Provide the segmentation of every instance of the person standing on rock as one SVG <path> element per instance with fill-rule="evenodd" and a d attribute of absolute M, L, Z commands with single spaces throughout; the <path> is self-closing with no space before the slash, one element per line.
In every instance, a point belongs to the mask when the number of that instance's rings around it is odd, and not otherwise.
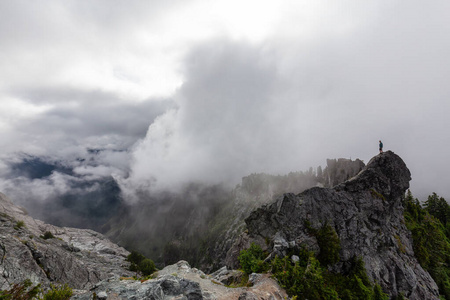
<path fill-rule="evenodd" d="M 379 150 L 381 154 L 383 151 L 383 144 L 380 139 L 379 144 Z"/>

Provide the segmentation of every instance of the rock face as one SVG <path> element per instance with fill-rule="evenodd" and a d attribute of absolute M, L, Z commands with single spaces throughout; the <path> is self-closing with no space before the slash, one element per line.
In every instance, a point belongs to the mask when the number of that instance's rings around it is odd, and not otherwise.
<path fill-rule="evenodd" d="M 341 242 L 340 261 L 331 267 L 335 271 L 344 273 L 353 257 L 359 257 L 363 259 L 369 277 L 375 282 L 379 283 L 385 292 L 394 297 L 401 293 L 409 299 L 439 299 L 438 288 L 428 272 L 424 271 L 414 256 L 411 235 L 404 224 L 402 199 L 411 179 L 410 172 L 401 158 L 392 152 L 388 151 L 374 157 L 358 175 L 332 188 L 312 188 L 298 195 L 286 194 L 280 197 L 272 204 L 263 206 L 252 213 L 246 220 L 248 231 L 240 237 L 228 253 L 226 262 L 228 267 L 235 268 L 237 264 L 236 258 L 240 250 L 249 247 L 251 242 L 257 243 L 272 256 L 284 256 L 291 250 L 299 250 L 302 245 L 313 251 L 320 251 L 316 238 L 308 233 L 307 225 L 318 229 L 326 223 L 332 226 L 338 235 Z"/>
<path fill-rule="evenodd" d="M 93 299 L 94 292 L 98 299 L 113 299 L 117 300 L 122 299 L 161 299 L 218 300 L 251 300 L 255 299 L 264 300 L 282 300 L 287 299 L 287 295 L 278 285 L 275 281 L 265 274 L 252 274 L 250 281 L 253 287 L 241 287 L 233 288 L 227 287 L 218 280 L 228 274 L 226 269 L 222 269 L 219 273 L 210 276 L 197 269 L 193 268 L 185 261 L 180 261 L 176 264 L 168 266 L 158 272 L 156 278 L 144 281 L 116 277 L 103 281 L 99 283 L 89 291 L 73 296 L 72 300 L 88 300 Z"/>
<path fill-rule="evenodd" d="M 125 259 L 129 252 L 111 242 L 102 235 L 91 230 L 59 227 L 46 224 L 27 215 L 25 210 L 15 205 L 4 195 L 0 193 L 0 254 L 2 258 L 0 262 L 0 289 L 8 289 L 11 284 L 19 283 L 26 279 L 30 279 L 35 284 L 41 283 L 44 287 L 52 283 L 68 283 L 73 289 L 88 289 L 101 280 L 108 278 L 115 274 L 126 276 L 133 274 L 127 268 L 128 264 Z M 43 239 L 45 232 L 53 234 L 53 238 Z"/>
<path fill-rule="evenodd" d="M 335 184 L 343 182 L 359 173 L 364 168 L 364 164 L 360 159 L 353 160 L 342 158 L 336 159 L 327 159 L 327 166 L 322 173 L 315 175 L 311 169 L 307 172 L 292 172 L 286 175 L 253 174 L 242 178 L 242 182 L 233 191 L 230 201 L 231 205 L 224 207 L 213 219 L 209 224 L 209 228 L 221 228 L 216 232 L 209 233 L 204 235 L 215 237 L 208 241 L 207 254 L 198 263 L 202 269 L 212 271 L 225 264 L 227 253 L 245 227 L 244 221 L 250 214 L 254 210 L 263 205 L 272 203 L 275 198 L 285 193 L 298 193 L 315 186 L 331 186 Z M 213 257 L 213 260 L 207 260 L 208 257 Z M 240 253 L 235 253 L 236 258 Z"/>
<path fill-rule="evenodd" d="M 316 172 L 312 168 L 305 172 L 291 172 L 285 175 L 253 174 L 242 178 L 242 182 L 231 191 L 223 186 L 209 186 L 197 183 L 185 186 L 181 192 L 165 192 L 143 195 L 140 201 L 132 205 L 124 204 L 119 215 L 111 219 L 103 229 L 110 239 L 127 248 L 136 250 L 153 259 L 158 267 L 175 263 L 183 259 L 207 272 L 211 272 L 223 266 L 227 252 L 245 227 L 244 219 L 248 217 L 252 211 L 265 204 L 270 203 L 277 197 L 285 193 L 298 193 L 315 186 L 328 186 L 329 182 L 339 183 L 357 174 L 364 166 L 363 162 L 340 158 L 336 160 L 327 160 L 327 166 L 324 171 Z"/>

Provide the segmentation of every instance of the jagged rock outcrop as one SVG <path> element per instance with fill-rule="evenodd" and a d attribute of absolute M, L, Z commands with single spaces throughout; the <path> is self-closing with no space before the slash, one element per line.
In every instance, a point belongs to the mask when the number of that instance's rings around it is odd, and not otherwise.
<path fill-rule="evenodd" d="M 135 280 L 131 278 L 122 278 L 116 277 L 100 282 L 94 287 L 90 291 L 86 291 L 72 297 L 73 300 L 91 300 L 95 292 L 97 299 L 113 299 L 117 300 L 134 299 L 183 299 L 198 300 L 202 299 L 207 300 L 251 300 L 255 299 L 264 300 L 283 300 L 287 298 L 285 291 L 281 289 L 277 283 L 266 274 L 252 274 L 249 281 L 254 286 L 248 287 L 241 287 L 233 288 L 227 287 L 219 281 L 228 271 L 224 270 L 214 276 L 207 275 L 201 271 L 195 268 L 191 268 L 189 264 L 185 261 L 179 261 L 177 264 L 171 265 L 157 272 L 156 278 L 143 281 Z"/>
<path fill-rule="evenodd" d="M 341 242 L 340 261 L 331 267 L 334 271 L 344 273 L 354 257 L 362 257 L 369 276 L 373 281 L 379 283 L 385 292 L 394 297 L 401 293 L 409 299 L 439 299 L 438 288 L 428 272 L 424 271 L 414 256 L 411 235 L 404 224 L 402 200 L 411 178 L 410 172 L 401 158 L 390 150 L 373 158 L 358 175 L 332 188 L 323 188 L 315 187 L 297 195 L 285 194 L 272 203 L 255 210 L 245 221 L 249 232 L 242 235 L 227 254 L 227 267 L 235 268 L 237 264 L 236 258 L 241 249 L 248 248 L 251 242 L 256 242 L 272 256 L 279 255 L 284 256 L 291 250 L 299 250 L 301 246 L 317 252 L 320 248 L 316 239 L 308 229 L 308 225 L 318 229 L 326 223 L 333 227 Z"/>
<path fill-rule="evenodd" d="M 233 191 L 230 201 L 230 205 L 226 206 L 213 218 L 208 227 L 217 230 L 216 232 L 207 232 L 206 236 L 209 236 L 208 246 L 204 252 L 206 255 L 198 262 L 204 270 L 215 270 L 220 266 L 225 264 L 227 253 L 242 231 L 245 227 L 244 221 L 250 214 L 254 210 L 261 206 L 272 202 L 276 197 L 286 193 L 299 193 L 309 188 L 320 185 L 328 185 L 332 183 L 340 183 L 354 176 L 360 172 L 365 165 L 360 159 L 353 160 L 340 158 L 338 159 L 327 159 L 327 166 L 322 174 L 315 174 L 311 169 L 306 172 L 292 172 L 286 175 L 253 174 L 242 178 L 242 182 Z M 209 259 L 211 256 L 214 260 Z"/>
<path fill-rule="evenodd" d="M 24 209 L 15 205 L 4 195 L 0 193 L 0 289 L 7 289 L 13 284 L 29 279 L 35 284 L 39 283 L 45 287 L 52 283 L 68 283 L 73 289 L 88 289 L 101 280 L 117 275 L 130 276 L 131 272 L 127 270 L 128 264 L 125 259 L 129 252 L 113 243 L 97 232 L 89 230 L 52 226 L 29 216 Z M 47 231 L 47 239 L 43 238 Z M 52 239 L 50 233 L 55 237 Z"/>
<path fill-rule="evenodd" d="M 311 169 L 305 172 L 291 172 L 285 175 L 252 174 L 242 178 L 242 182 L 231 191 L 223 186 L 209 186 L 198 183 L 187 185 L 179 192 L 168 192 L 141 194 L 141 201 L 134 204 L 128 204 L 124 203 L 120 213 L 109 221 L 103 228 L 104 232 L 110 239 L 127 248 L 136 250 L 153 259 L 158 267 L 163 267 L 183 259 L 207 272 L 211 272 L 223 266 L 227 252 L 245 227 L 244 219 L 248 217 L 251 212 L 264 204 L 271 203 L 274 198 L 287 192 L 298 193 L 314 186 L 326 184 L 328 179 L 333 181 L 340 180 L 345 180 L 357 174 L 364 164 L 359 160 L 338 159 L 340 160 L 329 160 L 327 168 L 320 175 Z"/>

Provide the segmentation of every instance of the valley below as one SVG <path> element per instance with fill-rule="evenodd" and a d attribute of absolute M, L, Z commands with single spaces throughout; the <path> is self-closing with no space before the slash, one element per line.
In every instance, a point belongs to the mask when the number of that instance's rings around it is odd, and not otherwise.
<path fill-rule="evenodd" d="M 143 194 L 139 202 L 114 205 L 116 213 L 100 227 L 101 233 L 94 230 L 52 225 L 31 217 L 24 208 L 16 205 L 5 195 L 0 194 L 0 209 L 1 227 L 0 246 L 2 253 L 0 285 L 2 291 L 11 291 L 12 287 L 28 280 L 48 291 L 55 284 L 65 284 L 73 290 L 72 299 L 192 299 L 284 299 L 295 296 L 299 299 L 364 299 L 369 296 L 378 299 L 439 299 L 446 296 L 445 280 L 440 277 L 436 284 L 434 269 L 429 265 L 423 266 L 423 258 L 417 255 L 416 236 L 404 218 L 411 208 L 405 199 L 411 175 L 403 160 L 390 150 L 374 157 L 366 166 L 361 160 L 337 159 L 327 161 L 327 167 L 283 175 L 253 174 L 243 178 L 241 183 L 231 191 L 221 186 L 209 186 L 197 183 L 188 185 L 179 193 L 163 192 L 156 194 Z M 140 253 L 154 261 L 157 271 L 147 276 L 133 269 L 130 257 L 131 252 Z M 299 277 L 301 287 L 287 279 Z"/>

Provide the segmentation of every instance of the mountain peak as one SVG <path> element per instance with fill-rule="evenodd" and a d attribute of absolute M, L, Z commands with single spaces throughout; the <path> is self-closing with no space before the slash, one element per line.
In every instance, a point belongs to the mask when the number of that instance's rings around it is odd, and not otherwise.
<path fill-rule="evenodd" d="M 373 189 L 380 193 L 387 199 L 395 199 L 404 195 L 404 194 L 409 187 L 409 182 L 411 179 L 411 173 L 402 159 L 392 151 L 386 151 L 372 158 L 359 174 L 347 181 L 339 185 L 336 189 L 339 190 L 343 189 L 347 191 L 360 191 L 369 189 Z"/>
<path fill-rule="evenodd" d="M 325 225 L 330 226 L 335 231 L 340 242 L 339 261 L 328 267 L 344 275 L 355 258 L 361 258 L 365 265 L 367 273 L 372 282 L 376 282 L 392 297 L 402 294 L 409 299 L 439 299 L 438 288 L 428 272 L 424 271 L 414 256 L 411 235 L 404 222 L 402 200 L 411 178 L 410 172 L 401 158 L 392 152 L 388 151 L 375 156 L 356 176 L 332 188 L 313 187 L 297 195 L 289 193 L 279 197 L 272 203 L 253 211 L 245 221 L 249 232 L 241 235 L 227 254 L 227 265 L 233 267 L 238 262 L 234 259 L 241 250 L 248 248 L 251 243 L 256 243 L 272 257 L 282 257 L 290 253 L 299 251 L 304 248 L 317 254 L 321 251 L 317 237 L 311 234 L 311 228 L 317 230 Z"/>

